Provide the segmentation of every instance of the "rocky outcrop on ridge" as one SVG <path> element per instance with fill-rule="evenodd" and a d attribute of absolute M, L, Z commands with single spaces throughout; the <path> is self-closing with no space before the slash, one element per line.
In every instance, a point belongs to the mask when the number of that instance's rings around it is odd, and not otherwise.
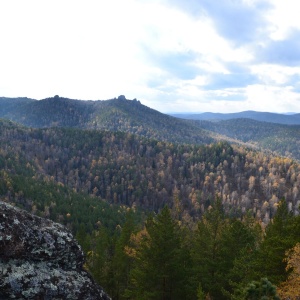
<path fill-rule="evenodd" d="M 97 285 L 89 274 L 83 269 L 84 257 L 82 250 L 70 232 L 65 229 L 62 225 L 55 223 L 49 220 L 38 217 L 0 201 L 0 299 L 46 299 L 52 300 L 61 299 L 110 300 L 101 287 Z"/>

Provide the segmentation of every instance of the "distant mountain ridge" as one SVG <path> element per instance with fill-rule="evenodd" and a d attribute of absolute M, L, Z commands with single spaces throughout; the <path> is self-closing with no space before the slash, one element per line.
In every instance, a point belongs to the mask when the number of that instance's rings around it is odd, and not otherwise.
<path fill-rule="evenodd" d="M 200 144 L 213 142 L 214 140 L 209 134 L 198 126 L 190 122 L 161 113 L 142 104 L 137 99 L 129 100 L 122 95 L 117 98 L 108 100 L 88 101 L 84 101 L 65 98 L 57 96 L 40 100 L 36 100 L 24 98 L 0 98 L 0 118 L 5 118 L 29 127 L 39 128 L 54 127 L 65 127 L 87 129 L 97 129 L 102 130 L 127 132 L 148 138 L 171 142 Z"/>
<path fill-rule="evenodd" d="M 28 104 L 36 100 L 28 98 L 25 97 L 13 98 L 0 97 L 0 115 L 2 116 L 7 114 L 11 111 L 15 109 L 19 106 L 27 105 Z"/>
<path fill-rule="evenodd" d="M 90 101 L 74 100 L 57 96 L 38 101 L 26 98 L 0 98 L 0 118 L 4 118 L 28 127 L 39 128 L 59 127 L 118 132 L 124 132 L 159 141 L 175 143 L 198 144 L 209 144 L 221 140 L 237 143 L 248 147 L 275 152 L 280 155 L 300 160 L 300 125 L 282 124 L 284 122 L 294 123 L 299 115 L 284 115 L 269 113 L 262 113 L 251 111 L 232 114 L 215 114 L 211 113 L 203 114 L 210 118 L 215 117 L 213 121 L 178 118 L 161 113 L 142 104 L 137 99 L 129 100 L 122 95 L 117 98 L 106 100 Z M 216 117 L 233 118 L 226 120 L 220 120 Z M 253 119 L 258 117 L 265 120 L 261 121 Z M 273 122 L 266 122 L 271 118 Z M 236 118 L 241 115 L 245 118 Z M 276 119 L 279 123 L 274 123 Z"/>
<path fill-rule="evenodd" d="M 266 112 L 250 111 L 242 111 L 244 112 L 232 113 L 214 113 L 208 112 L 197 114 L 169 114 L 173 116 L 184 119 L 200 120 L 213 121 L 217 121 L 235 119 L 245 118 L 252 119 L 257 121 L 274 123 L 290 125 L 300 125 L 300 113 L 292 114 L 283 114 Z"/>

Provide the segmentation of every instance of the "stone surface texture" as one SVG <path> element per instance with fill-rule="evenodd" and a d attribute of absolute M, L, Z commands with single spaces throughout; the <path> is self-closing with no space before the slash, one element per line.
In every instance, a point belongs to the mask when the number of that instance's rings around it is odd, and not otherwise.
<path fill-rule="evenodd" d="M 46 219 L 35 216 L 0 201 L 0 299 L 47 299 L 52 300 L 59 299 L 110 300 L 101 287 L 95 283 L 91 276 L 83 269 L 84 257 L 82 250 L 70 232 L 63 226 Z"/>

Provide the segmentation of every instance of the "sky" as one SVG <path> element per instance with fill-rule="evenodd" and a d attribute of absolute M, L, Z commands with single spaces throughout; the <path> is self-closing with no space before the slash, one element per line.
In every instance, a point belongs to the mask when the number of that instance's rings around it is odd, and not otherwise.
<path fill-rule="evenodd" d="M 27 97 L 39 100 L 56 95 L 73 99 L 90 100 L 105 100 L 124 95 L 129 99 L 139 99 L 141 103 L 164 113 L 235 112 L 250 110 L 276 112 L 300 112 L 300 2 L 292 0 L 82 0 L 0 0 L 0 97 Z"/>

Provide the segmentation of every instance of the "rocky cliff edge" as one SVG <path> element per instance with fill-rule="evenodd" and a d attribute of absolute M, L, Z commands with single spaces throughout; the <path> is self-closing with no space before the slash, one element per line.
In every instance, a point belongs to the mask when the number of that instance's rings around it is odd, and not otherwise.
<path fill-rule="evenodd" d="M 69 232 L 61 225 L 53 222 L 49 220 L 37 217 L 0 201 L 0 299 L 35 299 L 52 300 L 59 299 L 110 300 L 101 287 L 97 285 L 88 273 L 83 269 L 84 257 L 82 250 L 70 232 Z"/>

